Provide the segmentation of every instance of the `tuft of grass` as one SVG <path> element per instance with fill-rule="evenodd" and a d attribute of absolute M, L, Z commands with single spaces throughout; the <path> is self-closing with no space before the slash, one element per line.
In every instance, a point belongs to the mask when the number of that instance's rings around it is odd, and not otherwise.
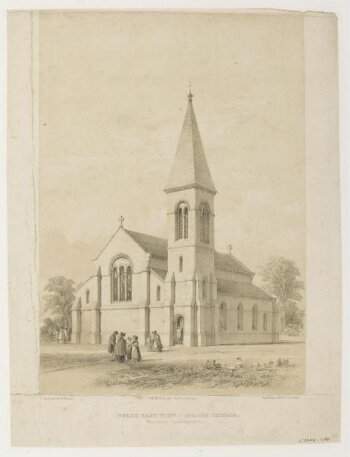
<path fill-rule="evenodd" d="M 205 365 L 204 363 L 204 368 L 208 370 L 217 370 L 221 368 L 221 364 L 215 361 L 217 360 L 214 359 L 212 360 L 206 360 Z"/>
<path fill-rule="evenodd" d="M 294 366 L 289 359 L 286 359 L 278 358 L 276 362 L 277 367 L 292 367 Z"/>

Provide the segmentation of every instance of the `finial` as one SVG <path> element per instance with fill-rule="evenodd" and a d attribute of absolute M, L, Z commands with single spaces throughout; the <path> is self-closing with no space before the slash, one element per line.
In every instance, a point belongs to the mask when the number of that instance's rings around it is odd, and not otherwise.
<path fill-rule="evenodd" d="M 121 215 L 119 219 L 120 223 L 120 226 L 123 227 L 123 225 L 124 217 L 122 216 Z"/>
<path fill-rule="evenodd" d="M 190 80 L 189 82 L 189 87 L 188 100 L 191 102 L 193 98 L 193 93 L 192 95 L 191 89 L 192 85 Z"/>
<path fill-rule="evenodd" d="M 230 243 L 228 246 L 229 255 L 231 255 L 232 251 L 232 246 Z"/>

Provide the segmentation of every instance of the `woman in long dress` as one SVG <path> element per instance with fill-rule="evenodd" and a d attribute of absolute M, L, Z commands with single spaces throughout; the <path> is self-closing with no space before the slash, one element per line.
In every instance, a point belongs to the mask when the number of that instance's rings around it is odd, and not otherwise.
<path fill-rule="evenodd" d="M 132 349 L 133 345 L 133 341 L 131 337 L 128 337 L 126 343 L 126 357 L 129 362 L 131 359 Z"/>
<path fill-rule="evenodd" d="M 154 332 L 150 333 L 146 341 L 146 346 L 148 351 L 151 352 L 153 351 L 154 338 L 153 335 Z"/>
<path fill-rule="evenodd" d="M 141 359 L 141 353 L 139 347 L 138 341 L 138 337 L 136 336 L 133 337 L 132 348 L 131 359 L 133 363 L 139 362 Z"/>

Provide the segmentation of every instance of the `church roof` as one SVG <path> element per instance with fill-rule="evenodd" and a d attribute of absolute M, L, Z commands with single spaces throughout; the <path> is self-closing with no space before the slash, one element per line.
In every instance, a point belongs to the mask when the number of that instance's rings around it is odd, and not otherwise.
<path fill-rule="evenodd" d="M 153 256 L 167 259 L 168 252 L 167 251 L 167 239 L 157 237 L 124 229 L 137 243 L 144 251 L 149 253 Z M 254 273 L 232 255 L 215 251 L 215 268 L 242 274 L 252 276 Z"/>
<path fill-rule="evenodd" d="M 168 256 L 167 244 L 167 239 L 129 230 L 123 227 L 122 229 L 130 235 L 134 240 L 145 252 L 150 253 L 154 257 L 166 261 Z M 224 270 L 245 275 L 251 276 L 255 275 L 252 271 L 232 255 L 215 251 L 214 263 L 216 269 Z M 112 237 L 95 260 L 99 257 L 108 244 L 109 244 L 120 229 L 120 226 Z M 152 264 L 150 268 L 153 268 Z"/>
<path fill-rule="evenodd" d="M 167 275 L 167 270 L 156 268 L 151 267 L 152 272 L 153 271 L 160 277 L 161 277 L 164 281 Z"/>
<path fill-rule="evenodd" d="M 147 252 L 152 254 L 154 256 L 158 257 L 167 258 L 167 240 L 165 239 L 149 235 L 124 229 L 137 243 L 139 246 Z"/>
<path fill-rule="evenodd" d="M 172 167 L 165 190 L 165 192 L 171 192 L 180 189 L 196 187 L 204 189 L 215 194 L 216 190 L 214 185 L 212 179 L 204 151 L 193 106 L 192 101 L 193 96 L 190 91 L 188 98 L 188 104 L 181 133 L 179 139 L 177 149 Z"/>
<path fill-rule="evenodd" d="M 251 276 L 255 274 L 252 271 L 232 255 L 219 252 L 215 251 L 215 268 L 219 269 L 233 272 Z"/>
<path fill-rule="evenodd" d="M 265 300 L 272 300 L 272 297 L 261 289 L 249 282 L 245 283 L 233 281 L 229 280 L 217 279 L 217 287 L 218 293 L 236 296 L 237 297 L 247 297 Z"/>

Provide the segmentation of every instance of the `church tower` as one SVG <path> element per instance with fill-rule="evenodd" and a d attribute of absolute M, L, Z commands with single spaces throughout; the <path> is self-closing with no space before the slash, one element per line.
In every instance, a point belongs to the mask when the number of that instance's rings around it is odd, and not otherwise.
<path fill-rule="evenodd" d="M 167 184 L 164 190 L 167 195 L 168 251 L 168 273 L 166 281 L 169 327 L 169 345 L 174 344 L 182 333 L 182 342 L 187 346 L 205 346 L 209 344 L 215 344 L 215 324 L 217 320 L 216 303 L 216 284 L 214 272 L 214 257 L 215 249 L 214 226 L 214 197 L 216 193 L 204 151 L 193 106 L 193 96 L 190 90 L 188 97 L 188 104 L 173 164 Z"/>

